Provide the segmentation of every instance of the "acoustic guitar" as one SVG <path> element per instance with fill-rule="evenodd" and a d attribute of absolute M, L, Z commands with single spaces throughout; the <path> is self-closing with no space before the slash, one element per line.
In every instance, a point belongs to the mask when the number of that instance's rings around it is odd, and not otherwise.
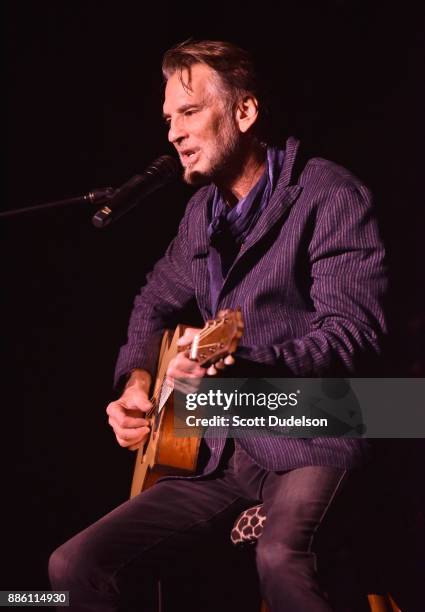
<path fill-rule="evenodd" d="M 156 378 L 151 399 L 152 407 L 145 417 L 150 420 L 150 432 L 144 444 L 138 449 L 132 483 L 130 498 L 151 486 L 161 477 L 168 475 L 192 475 L 196 470 L 201 439 L 200 434 L 187 437 L 177 437 L 174 432 L 173 385 L 166 379 L 166 373 L 171 360 L 178 352 L 187 351 L 190 358 L 198 361 L 201 366 L 208 368 L 207 373 L 211 375 L 216 373 L 216 369 L 234 362 L 232 354 L 236 349 L 243 332 L 243 319 L 240 310 L 228 310 L 219 311 L 217 318 L 207 322 L 205 326 L 194 338 L 191 344 L 177 347 L 177 342 L 184 332 L 185 326 L 179 325 L 174 332 L 169 329 L 164 333 L 160 350 Z"/>

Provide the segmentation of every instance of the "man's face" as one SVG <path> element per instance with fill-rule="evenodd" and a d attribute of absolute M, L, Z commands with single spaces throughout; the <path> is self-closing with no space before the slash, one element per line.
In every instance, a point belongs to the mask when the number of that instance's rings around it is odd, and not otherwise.
<path fill-rule="evenodd" d="M 211 68 L 202 64 L 194 64 L 189 71 L 184 69 L 181 80 L 179 72 L 175 72 L 166 83 L 165 98 L 163 109 L 164 117 L 169 127 L 168 139 L 178 151 L 184 170 L 184 180 L 190 184 L 205 184 L 231 172 L 232 160 L 236 156 L 240 142 L 240 132 L 230 110 L 225 104 L 222 93 L 217 82 L 217 77 Z"/>

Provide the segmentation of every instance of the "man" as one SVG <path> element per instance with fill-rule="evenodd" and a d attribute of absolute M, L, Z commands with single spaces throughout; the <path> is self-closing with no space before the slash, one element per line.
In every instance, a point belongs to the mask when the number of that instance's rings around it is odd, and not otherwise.
<path fill-rule="evenodd" d="M 144 414 L 151 407 L 148 398 L 162 330 L 194 297 L 204 321 L 223 308 L 242 307 L 246 329 L 237 355 L 242 364 L 273 368 L 280 376 L 315 376 L 354 372 L 359 359 L 379 352 L 379 339 L 384 327 L 381 304 L 385 283 L 383 253 L 367 189 L 349 171 L 318 157 L 300 165 L 299 143 L 290 137 L 281 149 L 265 146 L 262 137 L 262 103 L 257 78 L 248 53 L 228 43 L 205 41 L 185 43 L 165 53 L 163 68 L 166 83 L 163 109 L 171 143 L 175 146 L 184 169 L 184 180 L 193 185 L 205 185 L 192 197 L 175 238 L 136 299 L 129 326 L 128 343 L 121 349 L 116 372 L 116 384 L 126 384 L 121 397 L 106 408 L 119 445 L 133 449 L 139 446 L 149 430 Z M 342 438 L 291 439 L 277 436 L 231 442 L 220 439 L 209 440 L 210 459 L 200 477 L 166 479 L 130 500 L 66 543 L 51 556 L 50 573 L 54 589 L 70 589 L 74 610 L 117 610 L 121 582 L 128 573 L 153 568 L 160 574 L 173 557 L 184 561 L 194 541 L 214 533 L 220 521 L 236 517 L 241 510 L 262 501 L 268 518 L 255 552 L 262 591 L 271 611 L 325 612 L 331 610 L 317 583 L 312 542 L 319 525 L 350 470 L 361 464 L 366 451 L 362 440 Z M 167 374 L 171 378 L 203 377 L 205 370 L 182 353 L 172 361 Z"/>

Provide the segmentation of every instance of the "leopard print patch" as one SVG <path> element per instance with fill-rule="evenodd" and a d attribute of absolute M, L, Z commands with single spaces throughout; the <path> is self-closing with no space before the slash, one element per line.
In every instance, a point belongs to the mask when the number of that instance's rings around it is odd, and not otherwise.
<path fill-rule="evenodd" d="M 261 535 L 263 530 L 264 524 L 266 517 L 262 504 L 260 504 L 244 511 L 235 521 L 231 534 L 231 540 L 234 545 L 245 543 L 254 544 Z"/>

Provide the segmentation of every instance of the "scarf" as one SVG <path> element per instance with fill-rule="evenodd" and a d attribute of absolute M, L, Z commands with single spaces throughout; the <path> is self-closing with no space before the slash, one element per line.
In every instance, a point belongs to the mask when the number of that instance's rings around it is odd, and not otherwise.
<path fill-rule="evenodd" d="M 267 147 L 266 167 L 263 174 L 247 195 L 243 198 L 233 207 L 229 208 L 216 186 L 209 203 L 210 221 L 208 228 L 208 235 L 210 242 L 208 261 L 208 267 L 210 278 L 212 315 L 215 315 L 219 294 L 229 271 L 243 243 L 256 223 L 269 201 L 281 171 L 284 159 L 284 151 L 273 147 Z"/>

